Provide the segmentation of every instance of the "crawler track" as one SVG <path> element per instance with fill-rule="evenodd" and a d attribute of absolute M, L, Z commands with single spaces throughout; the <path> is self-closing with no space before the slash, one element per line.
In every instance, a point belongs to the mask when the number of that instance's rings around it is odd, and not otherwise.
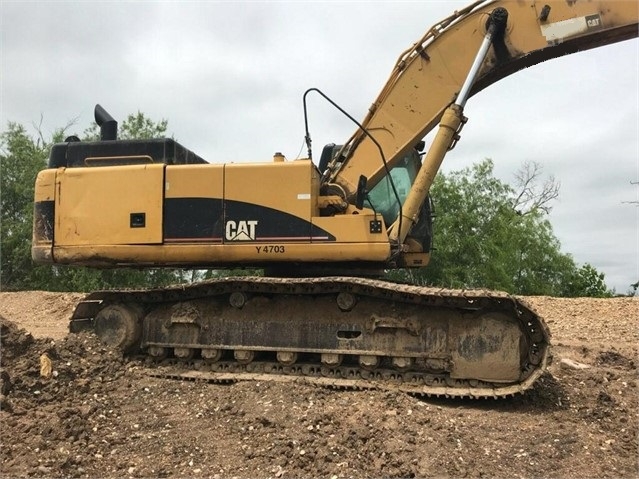
<path fill-rule="evenodd" d="M 231 382 L 248 380 L 296 381 L 337 388 L 398 390 L 428 396 L 495 398 L 520 393 L 531 387 L 544 370 L 548 361 L 549 332 L 543 321 L 525 302 L 504 293 L 474 290 L 468 291 L 437 289 L 398 284 L 377 280 L 345 277 L 293 278 L 238 277 L 217 279 L 187 286 L 182 285 L 152 290 L 103 291 L 91 293 L 77 307 L 72 319 L 72 329 L 93 324 L 100 311 L 110 305 L 120 305 L 136 312 L 141 328 L 135 348 L 156 357 L 148 362 L 149 374 L 180 379 Z"/>

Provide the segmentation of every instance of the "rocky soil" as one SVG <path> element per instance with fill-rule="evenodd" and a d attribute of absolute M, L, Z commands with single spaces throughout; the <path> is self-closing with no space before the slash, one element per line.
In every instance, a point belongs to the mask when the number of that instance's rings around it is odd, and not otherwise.
<path fill-rule="evenodd" d="M 548 372 L 527 394 L 499 401 L 426 399 L 398 393 L 371 391 L 336 391 L 308 385 L 247 382 L 225 385 L 167 380 L 145 376 L 143 367 L 104 347 L 90 334 L 67 335 L 67 320 L 79 295 L 71 293 L 0 293 L 1 340 L 0 395 L 0 476 L 5 477 L 278 477 L 479 477 L 528 478 L 639 477 L 637 355 L 639 344 L 639 299 L 586 299 L 526 298 L 546 320 L 552 332 L 554 361 Z"/>

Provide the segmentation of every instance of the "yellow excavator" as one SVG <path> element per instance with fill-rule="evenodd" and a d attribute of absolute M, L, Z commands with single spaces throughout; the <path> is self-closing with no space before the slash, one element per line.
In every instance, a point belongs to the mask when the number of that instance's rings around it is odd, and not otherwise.
<path fill-rule="evenodd" d="M 502 397 L 526 391 L 540 376 L 548 363 L 550 334 L 542 319 L 523 301 L 501 292 L 439 289 L 397 284 L 379 279 L 388 268 L 422 268 L 429 262 L 432 234 L 430 187 L 447 152 L 455 146 L 466 120 L 463 109 L 469 97 L 514 72 L 549 59 L 637 37 L 639 13 L 637 2 L 621 0 L 501 0 L 476 2 L 439 22 L 400 56 L 385 86 L 361 123 L 351 137 L 341 145 L 327 144 L 315 165 L 307 125 L 308 158 L 288 161 L 277 152 L 271 160 L 253 163 L 209 163 L 172 139 L 117 140 L 117 123 L 99 104 L 94 111 L 102 139 L 86 143 L 74 137 L 52 147 L 48 165 L 36 179 L 32 255 L 36 263 L 104 267 L 264 268 L 264 277 L 228 277 L 157 289 L 96 291 L 79 303 L 71 319 L 71 331 L 90 326 L 106 343 L 149 358 L 178 377 L 206 377 L 213 381 L 251 378 L 307 381 L 339 387 L 388 387 L 420 394 L 454 397 Z M 434 139 L 425 153 L 422 138 L 436 128 Z M 304 94 L 320 95 L 345 113 L 317 88 Z"/>

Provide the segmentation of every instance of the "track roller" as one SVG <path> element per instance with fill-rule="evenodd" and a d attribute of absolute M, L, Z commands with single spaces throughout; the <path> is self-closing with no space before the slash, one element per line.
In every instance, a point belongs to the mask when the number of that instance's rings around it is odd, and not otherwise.
<path fill-rule="evenodd" d="M 321 355 L 321 363 L 327 366 L 337 367 L 337 366 L 341 365 L 343 359 L 343 355 L 338 354 L 325 353 Z"/>
<path fill-rule="evenodd" d="M 247 364 L 251 363 L 254 359 L 255 355 L 255 351 L 245 350 L 237 350 L 235 351 L 234 352 L 234 357 L 236 361 L 240 364 Z"/>
<path fill-rule="evenodd" d="M 379 362 L 379 357 L 374 355 L 361 355 L 358 360 L 360 367 L 366 370 L 374 370 L 378 366 Z"/>
<path fill-rule="evenodd" d="M 412 358 L 408 357 L 393 357 L 392 360 L 392 366 L 396 369 L 400 371 L 404 371 L 408 370 L 411 366 L 413 361 Z"/>
<path fill-rule="evenodd" d="M 168 355 L 168 349 L 164 347 L 158 346 L 149 346 L 147 350 L 148 354 L 155 359 L 164 359 L 169 356 Z"/>
<path fill-rule="evenodd" d="M 248 299 L 247 295 L 245 293 L 236 291 L 230 294 L 229 301 L 230 305 L 238 309 L 242 309 L 243 307 L 246 303 Z"/>
<path fill-rule="evenodd" d="M 277 359 L 279 363 L 289 366 L 295 363 L 297 360 L 298 355 L 294 352 L 284 351 L 278 351 L 277 354 Z"/>
<path fill-rule="evenodd" d="M 219 360 L 221 358 L 222 354 L 222 349 L 206 348 L 201 350 L 201 354 L 202 358 L 210 361 L 215 362 Z"/>
<path fill-rule="evenodd" d="M 351 311 L 357 303 L 357 298 L 352 294 L 348 292 L 342 292 L 337 295 L 336 301 L 340 310 L 346 312 Z"/>
<path fill-rule="evenodd" d="M 188 360 L 188 359 L 192 359 L 194 355 L 194 349 L 192 348 L 185 348 L 177 347 L 179 348 L 174 348 L 173 352 L 175 357 Z"/>

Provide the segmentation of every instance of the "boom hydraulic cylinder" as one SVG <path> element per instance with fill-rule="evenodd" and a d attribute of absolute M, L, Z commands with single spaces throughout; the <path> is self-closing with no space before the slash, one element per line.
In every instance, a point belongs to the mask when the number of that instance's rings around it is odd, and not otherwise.
<path fill-rule="evenodd" d="M 413 186 L 406 199 L 400 211 L 401 219 L 398 217 L 389 230 L 389 238 L 391 242 L 401 248 L 412 228 L 418 221 L 418 217 L 423 205 L 426 200 L 435 177 L 447 152 L 452 149 L 459 138 L 459 133 L 466 120 L 463 114 L 463 109 L 472 86 L 480 70 L 482 64 L 496 35 L 503 32 L 507 19 L 507 11 L 502 8 L 497 8 L 492 12 L 488 22 L 486 34 L 480 46 L 477 54 L 455 101 L 445 111 L 440 121 L 437 133 L 422 163 L 420 170 L 415 179 Z"/>

